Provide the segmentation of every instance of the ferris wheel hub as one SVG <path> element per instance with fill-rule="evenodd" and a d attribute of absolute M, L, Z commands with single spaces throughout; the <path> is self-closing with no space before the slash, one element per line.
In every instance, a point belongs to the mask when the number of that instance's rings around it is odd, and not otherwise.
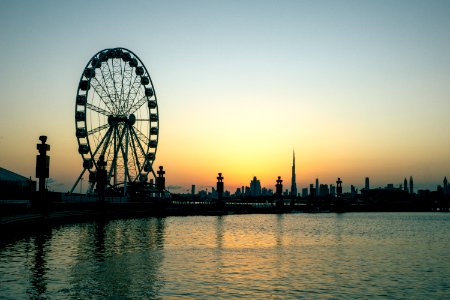
<path fill-rule="evenodd" d="M 128 124 L 130 125 L 134 125 L 136 121 L 136 118 L 134 114 L 130 114 L 128 118 Z"/>
<path fill-rule="evenodd" d="M 108 123 L 110 126 L 114 126 L 118 124 L 127 124 L 131 126 L 135 124 L 136 122 L 136 117 L 134 114 L 130 114 L 128 117 L 124 115 L 116 115 L 118 116 L 113 115 L 109 115 L 108 118 Z"/>

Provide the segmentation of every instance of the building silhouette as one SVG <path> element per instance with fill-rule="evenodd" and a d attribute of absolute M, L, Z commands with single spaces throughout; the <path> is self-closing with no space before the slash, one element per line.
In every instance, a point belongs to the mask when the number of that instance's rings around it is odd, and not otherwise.
<path fill-rule="evenodd" d="M 319 182 L 318 178 L 316 178 L 315 185 L 315 195 L 316 197 L 320 196 L 319 189 Z"/>
<path fill-rule="evenodd" d="M 319 191 L 319 193 L 321 197 L 325 197 L 329 195 L 330 194 L 328 185 L 326 184 L 320 184 Z"/>
<path fill-rule="evenodd" d="M 302 197 L 304 198 L 308 197 L 308 188 L 303 188 L 302 191 Z"/>
<path fill-rule="evenodd" d="M 443 181 L 444 193 L 444 194 L 448 194 L 450 193 L 449 188 L 448 182 L 446 176 Z"/>
<path fill-rule="evenodd" d="M 296 175 L 295 168 L 295 153 L 293 150 L 293 159 L 292 170 L 291 187 L 291 195 L 296 197 L 297 195 Z"/>
<path fill-rule="evenodd" d="M 365 180 L 365 189 L 368 190 L 370 189 L 369 177 L 366 177 Z"/>
<path fill-rule="evenodd" d="M 403 190 L 406 192 L 408 192 L 408 189 L 407 180 L 405 177 L 403 185 Z"/>
<path fill-rule="evenodd" d="M 410 194 L 413 194 L 414 193 L 413 182 L 413 178 L 414 177 L 410 176 L 409 184 Z"/>
<path fill-rule="evenodd" d="M 0 199 L 14 200 L 17 199 L 25 200 L 26 199 L 30 200 L 33 194 L 36 190 L 36 182 L 31 179 L 13 172 L 4 168 L 0 167 Z"/>
<path fill-rule="evenodd" d="M 315 197 L 316 195 L 316 189 L 315 189 L 313 184 L 310 184 L 310 189 L 309 196 L 311 197 Z"/>
<path fill-rule="evenodd" d="M 251 190 L 249 186 L 246 186 L 245 189 L 244 195 L 249 196 L 251 195 Z"/>
<path fill-rule="evenodd" d="M 257 196 L 261 195 L 261 188 L 260 179 L 259 181 L 255 175 L 250 183 L 250 192 L 251 196 Z"/>
<path fill-rule="evenodd" d="M 332 184 L 330 184 L 330 195 L 333 197 L 337 196 L 336 195 L 336 187 Z"/>

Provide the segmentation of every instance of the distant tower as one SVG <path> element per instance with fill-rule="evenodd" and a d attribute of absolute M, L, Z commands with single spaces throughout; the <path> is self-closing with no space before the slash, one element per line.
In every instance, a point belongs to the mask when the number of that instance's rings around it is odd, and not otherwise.
<path fill-rule="evenodd" d="M 338 197 L 340 197 L 342 194 L 342 182 L 340 178 L 338 178 L 338 180 L 336 182 L 337 186 L 336 187 L 336 192 Z"/>
<path fill-rule="evenodd" d="M 310 189 L 309 196 L 311 197 L 315 197 L 316 193 L 315 189 L 313 184 L 310 184 Z"/>
<path fill-rule="evenodd" d="M 406 192 L 408 192 L 407 180 L 405 177 L 403 185 L 403 190 Z"/>
<path fill-rule="evenodd" d="M 218 202 L 219 204 L 222 200 L 222 198 L 224 190 L 224 181 L 223 183 L 224 176 L 223 178 L 222 173 L 218 173 L 217 182 L 217 186 L 216 184 L 218 197 Z"/>
<path fill-rule="evenodd" d="M 319 181 L 317 177 L 316 179 L 315 186 L 316 196 L 320 196 L 319 189 Z"/>
<path fill-rule="evenodd" d="M 283 190 L 282 181 L 284 180 L 281 180 L 281 176 L 278 176 L 278 179 L 276 181 L 276 195 L 279 197 L 283 196 L 282 195 L 282 188 Z"/>
<path fill-rule="evenodd" d="M 370 189 L 369 177 L 366 177 L 365 180 L 365 189 L 368 190 Z"/>
<path fill-rule="evenodd" d="M 410 194 L 411 194 L 415 193 L 412 191 L 414 190 L 413 187 L 413 178 L 414 177 L 410 176 L 409 185 L 410 183 L 409 189 L 410 187 Z"/>
<path fill-rule="evenodd" d="M 445 177 L 443 181 L 444 191 L 445 194 L 448 194 L 449 192 L 449 188 L 447 178 Z"/>
<path fill-rule="evenodd" d="M 332 184 L 330 184 L 330 195 L 334 197 L 336 196 L 336 187 Z"/>
<path fill-rule="evenodd" d="M 291 188 L 291 195 L 295 197 L 297 196 L 296 176 L 295 167 L 295 153 L 293 150 L 293 160 L 292 171 Z"/>
<path fill-rule="evenodd" d="M 250 190 L 251 196 L 260 196 L 261 194 L 261 190 L 260 179 L 259 181 L 255 175 L 250 183 Z"/>

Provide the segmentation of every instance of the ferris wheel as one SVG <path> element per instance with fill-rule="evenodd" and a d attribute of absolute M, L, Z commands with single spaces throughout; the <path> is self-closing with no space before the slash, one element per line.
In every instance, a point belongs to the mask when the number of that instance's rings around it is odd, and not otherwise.
<path fill-rule="evenodd" d="M 156 156 L 159 132 L 159 118 L 156 94 L 149 73 L 143 63 L 136 54 L 126 48 L 114 48 L 101 50 L 91 58 L 82 72 L 77 91 L 75 107 L 75 116 L 76 136 L 78 144 L 78 151 L 83 161 L 83 170 L 71 191 L 72 193 L 85 172 L 89 172 L 89 187 L 88 192 L 92 191 L 95 183 L 96 172 L 99 166 L 99 160 L 106 162 L 106 185 L 110 188 L 118 190 L 123 188 L 124 195 L 130 182 L 147 182 L 149 173 L 156 177 L 152 166 Z"/>

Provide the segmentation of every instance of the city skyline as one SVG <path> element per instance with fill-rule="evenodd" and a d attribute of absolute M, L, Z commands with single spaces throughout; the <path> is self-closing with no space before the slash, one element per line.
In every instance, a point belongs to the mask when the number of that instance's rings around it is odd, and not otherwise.
<path fill-rule="evenodd" d="M 369 184 L 371 178 L 367 177 L 364 178 L 364 183 L 360 184 L 351 183 L 343 184 L 344 189 L 343 190 L 344 193 L 357 193 L 362 190 L 393 189 L 400 189 L 412 194 L 416 194 L 421 190 L 436 191 L 440 186 L 446 192 L 448 183 L 446 175 L 440 182 L 436 182 L 434 186 L 426 186 L 422 184 L 416 185 L 413 181 L 413 176 L 409 176 L 409 180 L 404 179 L 403 183 L 387 182 L 382 185 L 373 186 Z M 256 175 L 252 177 L 249 185 L 235 186 L 228 188 L 225 180 L 225 190 L 231 194 L 234 194 L 238 195 L 245 192 L 247 188 L 250 192 L 250 196 L 261 195 L 261 189 L 265 189 L 269 192 L 274 192 L 275 188 L 275 184 L 261 184 L 261 182 Z M 324 186 L 324 187 L 332 189 L 336 188 L 336 182 L 342 178 L 337 177 L 335 181 L 327 182 L 319 184 L 319 178 L 316 178 L 316 182 L 297 188 L 297 196 L 303 197 L 302 193 L 302 189 L 307 189 L 309 194 L 309 187 L 314 187 L 315 189 L 316 196 L 320 196 L 320 187 Z M 190 190 L 185 187 L 169 185 L 167 189 L 181 193 L 194 194 L 192 191 L 199 187 L 193 183 Z M 216 187 L 215 184 L 201 186 L 197 193 L 204 192 L 210 192 L 214 191 Z M 283 187 L 283 192 L 285 196 L 292 195 L 292 184 L 290 189 L 285 184 Z M 259 193 L 254 194 L 254 189 L 259 190 Z M 283 182 L 283 178 L 280 178 Z M 342 180 L 341 183 L 345 183 Z M 233 190 L 237 190 L 234 193 Z M 254 187 L 256 184 L 257 188 Z"/>
<path fill-rule="evenodd" d="M 68 191 L 83 168 L 75 137 L 74 112 L 76 90 L 83 68 L 93 54 L 104 48 L 121 46 L 131 49 L 143 60 L 153 80 L 160 110 L 160 139 L 154 167 L 165 166 L 168 186 L 179 186 L 186 190 L 193 185 L 214 187 L 217 171 L 226 175 L 226 188 L 232 191 L 256 175 L 263 186 L 273 186 L 278 175 L 284 179 L 284 189 L 289 189 L 291 175 L 291 148 L 295 148 L 299 165 L 296 169 L 298 192 L 318 178 L 321 182 L 334 183 L 337 177 L 343 179 L 345 189 L 352 184 L 363 188 L 365 177 L 370 177 L 372 186 L 398 185 L 412 175 L 416 188 L 435 189 L 450 172 L 450 140 L 446 134 L 450 124 L 450 87 L 448 83 L 450 68 L 450 19 L 450 3 L 446 1 L 423 3 L 419 1 L 377 2 L 294 1 L 194 2 L 134 2 L 140 9 L 125 22 L 121 17 L 130 5 L 116 1 L 105 7 L 96 2 L 80 4 L 43 1 L 38 3 L 5 1 L 0 4 L 1 63 L 3 67 L 0 73 L 0 149 L 0 166 L 25 176 L 34 178 L 36 144 L 40 135 L 47 135 L 51 150 L 50 176 L 59 191 Z M 92 20 L 89 27 L 80 23 L 80 18 Z"/>

